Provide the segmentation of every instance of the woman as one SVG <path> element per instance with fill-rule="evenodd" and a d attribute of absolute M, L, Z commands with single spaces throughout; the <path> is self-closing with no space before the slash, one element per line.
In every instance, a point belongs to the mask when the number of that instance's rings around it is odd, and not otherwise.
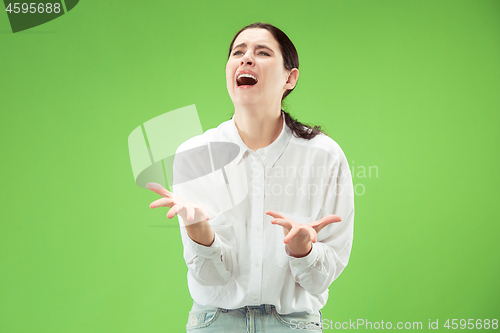
<path fill-rule="evenodd" d="M 187 332 L 287 332 L 293 329 L 318 332 L 322 330 L 320 309 L 326 304 L 329 286 L 347 265 L 352 243 L 354 208 L 351 176 L 347 161 L 340 147 L 316 127 L 310 128 L 296 121 L 281 109 L 282 100 L 293 90 L 299 77 L 297 51 L 283 31 L 269 24 L 256 23 L 243 28 L 233 39 L 226 68 L 227 89 L 235 107 L 234 117 L 217 127 L 187 141 L 179 147 L 178 152 L 216 142 L 233 143 L 239 147 L 239 153 L 229 164 L 208 175 L 174 186 L 174 194 L 151 182 L 147 187 L 164 197 L 151 204 L 150 208 L 171 207 L 166 217 L 180 216 L 181 232 L 188 271 L 188 286 L 194 302 L 187 324 Z M 176 167 L 174 162 L 174 178 L 187 172 L 188 168 Z"/>

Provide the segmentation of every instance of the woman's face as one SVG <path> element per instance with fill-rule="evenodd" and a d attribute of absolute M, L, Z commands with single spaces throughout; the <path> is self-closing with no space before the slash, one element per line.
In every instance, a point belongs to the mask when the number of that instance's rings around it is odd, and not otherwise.
<path fill-rule="evenodd" d="M 240 33 L 234 42 L 232 51 L 226 66 L 226 76 L 228 92 L 235 106 L 239 106 L 262 105 L 272 107 L 277 103 L 280 107 L 282 96 L 285 90 L 293 88 L 287 81 L 289 72 L 284 67 L 283 59 L 278 42 L 276 41 L 271 33 L 265 29 L 255 28 L 251 28 Z"/>

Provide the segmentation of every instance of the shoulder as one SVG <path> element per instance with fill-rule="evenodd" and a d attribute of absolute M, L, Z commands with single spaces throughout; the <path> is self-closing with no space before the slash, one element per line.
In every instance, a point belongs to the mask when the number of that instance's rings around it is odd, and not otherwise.
<path fill-rule="evenodd" d="M 301 153 L 303 159 L 304 158 L 315 161 L 315 163 L 332 167 L 335 169 L 339 169 L 341 174 L 345 174 L 350 172 L 347 159 L 343 150 L 335 140 L 323 133 L 320 133 L 313 138 L 309 140 L 292 136 L 290 143 L 293 150 L 293 147 L 297 148 Z"/>
<path fill-rule="evenodd" d="M 342 149 L 338 143 L 330 137 L 324 133 L 320 133 L 313 138 L 309 140 L 292 136 L 291 143 L 302 146 L 312 149 L 321 151 L 325 154 L 327 154 L 335 158 L 338 158 L 345 155 Z"/>

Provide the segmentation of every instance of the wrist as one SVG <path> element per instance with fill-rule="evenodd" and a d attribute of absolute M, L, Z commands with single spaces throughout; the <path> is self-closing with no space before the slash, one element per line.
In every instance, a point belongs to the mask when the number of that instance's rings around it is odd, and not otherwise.
<path fill-rule="evenodd" d="M 288 255 L 297 258 L 301 258 L 306 256 L 309 255 L 312 250 L 312 243 L 310 240 L 309 242 L 303 245 L 298 247 L 296 246 L 290 246 L 290 244 L 286 245 L 286 251 Z"/>
<path fill-rule="evenodd" d="M 211 246 L 214 241 L 215 235 L 214 230 L 206 220 L 194 224 L 185 226 L 188 236 L 195 242 L 201 245 L 207 246 L 207 247 Z"/>

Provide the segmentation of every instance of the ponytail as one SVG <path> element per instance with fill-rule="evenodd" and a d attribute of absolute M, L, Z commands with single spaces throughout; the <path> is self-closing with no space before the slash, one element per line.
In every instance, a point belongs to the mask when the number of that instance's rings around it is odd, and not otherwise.
<path fill-rule="evenodd" d="M 313 139 L 317 134 L 323 133 L 320 126 L 315 126 L 312 128 L 308 126 L 301 123 L 295 119 L 290 116 L 291 115 L 283 110 L 282 112 L 285 116 L 285 122 L 292 132 L 295 137 L 302 138 L 308 140 Z"/>

